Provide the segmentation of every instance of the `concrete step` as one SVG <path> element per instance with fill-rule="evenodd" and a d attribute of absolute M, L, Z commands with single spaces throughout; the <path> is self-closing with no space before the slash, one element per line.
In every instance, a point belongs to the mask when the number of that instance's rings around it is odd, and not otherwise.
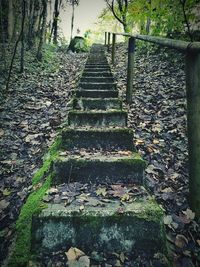
<path fill-rule="evenodd" d="M 147 251 L 152 255 L 159 252 L 164 254 L 166 251 L 166 238 L 163 221 L 163 212 L 159 206 L 151 199 L 135 198 L 134 202 L 128 203 L 124 202 L 122 206 L 119 200 L 108 200 L 108 202 L 98 201 L 102 203 L 96 206 L 91 206 L 92 198 L 95 204 L 98 200 L 91 196 L 89 204 L 85 202 L 84 208 L 80 209 L 81 203 L 75 200 L 67 206 L 63 203 L 59 204 L 52 203 L 48 204 L 45 203 L 46 207 L 41 212 L 34 215 L 32 221 L 32 226 L 31 255 L 54 253 L 61 251 L 68 251 L 69 248 L 76 247 L 88 254 L 94 251 L 116 253 L 132 253 L 136 250 L 143 251 Z M 75 265 L 78 266 L 86 266 L 84 265 Z"/>
<path fill-rule="evenodd" d="M 85 90 L 78 89 L 80 90 L 76 90 L 76 95 L 77 97 L 94 98 L 117 98 L 118 96 L 118 91 L 116 90 L 110 90 L 112 89 L 106 90 L 95 90 L 93 89 L 89 90 L 83 89 Z"/>
<path fill-rule="evenodd" d="M 93 128 L 67 128 L 62 130 L 62 142 L 61 149 L 71 150 L 84 148 L 85 149 L 100 149 L 108 151 L 109 150 L 126 150 L 135 151 L 133 143 L 133 130 L 126 128 L 112 128 L 112 127 L 104 129 L 97 128 L 91 127 Z"/>
<path fill-rule="evenodd" d="M 102 90 L 112 89 L 116 89 L 116 83 L 112 82 L 108 83 L 109 82 L 89 82 L 91 83 L 87 82 L 80 82 L 79 85 L 80 88 L 88 90 L 86 89 L 94 89 L 98 90 L 99 88 L 99 90 L 104 89 Z"/>
<path fill-rule="evenodd" d="M 73 103 L 73 109 L 84 110 L 110 110 L 108 109 L 121 110 L 122 108 L 122 100 L 121 100 L 117 98 L 103 98 L 105 99 L 97 98 L 74 98 Z"/>
<path fill-rule="evenodd" d="M 105 127 L 113 126 L 120 127 L 126 127 L 127 125 L 127 112 L 123 111 L 117 111 L 119 110 L 113 111 L 76 111 L 74 110 L 69 112 L 68 117 L 68 122 L 70 126 L 78 127 L 81 126 Z"/>
<path fill-rule="evenodd" d="M 91 154 L 76 155 L 60 156 L 54 159 L 53 165 L 53 169 L 54 177 L 52 182 L 55 186 L 63 183 L 67 183 L 69 180 L 73 182 L 92 183 L 105 183 L 109 184 L 116 183 L 132 184 L 133 183 L 143 185 L 143 174 L 146 163 L 137 153 L 133 153 L 127 156 L 116 152 L 116 154 L 112 153 L 98 151 Z M 63 152 L 60 153 L 63 155 Z"/>
<path fill-rule="evenodd" d="M 82 77 L 80 80 L 81 84 L 82 82 L 85 83 L 110 83 L 114 82 L 114 78 L 112 76 L 110 77 L 98 77 L 88 76 L 86 77 Z"/>
<path fill-rule="evenodd" d="M 90 57 L 86 62 L 86 64 L 97 65 L 108 65 L 107 59 L 104 57 L 97 57 L 99 58 L 95 57 Z"/>
<path fill-rule="evenodd" d="M 95 72 L 84 71 L 82 74 L 82 77 L 113 77 L 110 71 Z"/>
<path fill-rule="evenodd" d="M 108 66 L 108 63 L 106 59 L 99 59 L 93 58 L 95 59 L 90 59 L 86 61 L 86 65 L 91 65 L 93 66 L 98 65 L 96 66 L 100 65 L 104 65 Z"/>
<path fill-rule="evenodd" d="M 94 68 L 99 69 L 110 68 L 108 64 L 87 64 L 86 63 L 85 68 Z"/>
<path fill-rule="evenodd" d="M 98 68 L 96 67 L 92 67 L 88 68 L 90 67 L 85 67 L 84 71 L 91 72 L 99 72 L 110 71 L 110 67 Z"/>

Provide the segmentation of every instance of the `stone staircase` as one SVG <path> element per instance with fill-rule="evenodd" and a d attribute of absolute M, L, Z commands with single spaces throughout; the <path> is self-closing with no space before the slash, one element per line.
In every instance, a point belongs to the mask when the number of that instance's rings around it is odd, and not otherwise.
<path fill-rule="evenodd" d="M 122 109 L 122 102 L 118 97 L 118 91 L 104 53 L 104 48 L 100 45 L 93 45 L 73 100 L 73 109 L 69 112 L 68 121 L 69 127 L 63 130 L 60 152 L 53 162 L 52 167 L 53 178 L 52 185 L 46 196 L 48 198 L 47 207 L 33 216 L 32 227 L 32 255 L 49 255 L 58 251 L 66 252 L 71 247 L 77 247 L 89 255 L 94 251 L 101 252 L 131 253 L 135 250 L 146 250 L 150 253 L 166 253 L 165 235 L 163 223 L 163 211 L 149 195 L 143 186 L 144 178 L 145 161 L 136 153 L 133 143 L 133 131 L 127 127 L 127 112 Z"/>

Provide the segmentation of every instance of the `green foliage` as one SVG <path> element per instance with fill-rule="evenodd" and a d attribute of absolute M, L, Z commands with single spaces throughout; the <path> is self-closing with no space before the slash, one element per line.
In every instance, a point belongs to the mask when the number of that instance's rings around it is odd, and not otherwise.
<path fill-rule="evenodd" d="M 171 33 L 176 32 L 185 32 L 185 22 L 182 5 L 180 0 L 175 1 L 173 0 L 153 0 L 149 1 L 143 0 L 133 0 L 129 5 L 129 14 L 128 18 L 130 22 L 132 20 L 139 26 L 140 33 L 144 34 L 148 33 L 146 30 L 146 26 L 148 19 L 151 20 L 151 29 L 150 33 L 154 35 L 162 35 Z M 195 7 L 199 1 L 193 0 L 186 0 L 185 8 L 187 17 L 190 23 L 194 22 L 197 18 L 195 14 Z"/>
<path fill-rule="evenodd" d="M 89 49 L 88 44 L 85 38 L 79 36 L 75 36 L 71 41 L 69 46 L 68 49 L 69 50 L 71 50 L 73 52 L 78 52 L 76 53 L 83 52 L 87 52 Z"/>

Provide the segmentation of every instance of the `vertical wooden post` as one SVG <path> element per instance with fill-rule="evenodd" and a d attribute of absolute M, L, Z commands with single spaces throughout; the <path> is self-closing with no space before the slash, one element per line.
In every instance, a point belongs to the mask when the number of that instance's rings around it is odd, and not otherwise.
<path fill-rule="evenodd" d="M 113 66 L 115 62 L 115 56 L 116 42 L 116 35 L 117 34 L 113 33 L 112 38 L 112 62 Z"/>
<path fill-rule="evenodd" d="M 108 39 L 107 50 L 109 53 L 110 49 L 110 32 L 108 32 Z"/>
<path fill-rule="evenodd" d="M 126 102 L 129 104 L 131 104 L 132 100 L 133 84 L 133 75 L 134 59 L 135 43 L 135 39 L 134 37 L 130 37 L 129 39 L 128 48 L 128 59 L 127 76 L 127 80 L 126 97 Z"/>
<path fill-rule="evenodd" d="M 188 51 L 186 55 L 186 79 L 187 101 L 187 116 L 188 132 L 189 166 L 189 200 L 191 208 L 195 212 L 197 216 L 200 216 L 200 52 L 196 52 Z"/>
<path fill-rule="evenodd" d="M 107 43 L 107 32 L 105 32 L 105 47 Z"/>

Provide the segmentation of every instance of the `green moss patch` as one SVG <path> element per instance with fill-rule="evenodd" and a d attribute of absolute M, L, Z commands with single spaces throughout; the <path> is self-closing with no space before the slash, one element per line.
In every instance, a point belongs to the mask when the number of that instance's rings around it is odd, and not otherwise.
<path fill-rule="evenodd" d="M 52 162 L 54 158 L 58 155 L 59 148 L 61 147 L 61 137 L 58 137 L 54 143 L 49 150 L 48 154 L 45 157 L 44 163 L 40 169 L 36 173 L 33 178 L 32 183 L 35 187 L 35 191 L 30 194 L 26 202 L 23 206 L 20 213 L 19 217 L 16 223 L 16 241 L 14 251 L 9 262 L 9 267 L 19 267 L 26 266 L 30 258 L 31 254 L 31 235 L 32 215 L 40 212 L 46 207 L 41 201 L 47 190 L 50 188 L 53 176 L 51 169 Z"/>
<path fill-rule="evenodd" d="M 12 256 L 9 263 L 9 266 L 13 267 L 26 266 L 27 263 L 30 257 L 31 245 L 31 231 L 32 217 L 33 213 L 38 213 L 43 209 L 46 207 L 40 202 L 45 194 L 46 191 L 50 188 L 51 182 L 52 177 L 49 175 L 44 183 L 41 188 L 31 194 L 22 208 L 18 219 L 16 225 L 16 242 L 13 255 Z"/>
<path fill-rule="evenodd" d="M 35 185 L 40 182 L 41 182 L 42 179 L 50 170 L 51 163 L 54 158 L 58 155 L 58 150 L 60 149 L 62 142 L 61 137 L 59 136 L 51 147 L 50 147 L 49 151 L 44 158 L 46 158 L 45 159 L 42 166 L 35 174 L 32 180 L 32 184 Z"/>

